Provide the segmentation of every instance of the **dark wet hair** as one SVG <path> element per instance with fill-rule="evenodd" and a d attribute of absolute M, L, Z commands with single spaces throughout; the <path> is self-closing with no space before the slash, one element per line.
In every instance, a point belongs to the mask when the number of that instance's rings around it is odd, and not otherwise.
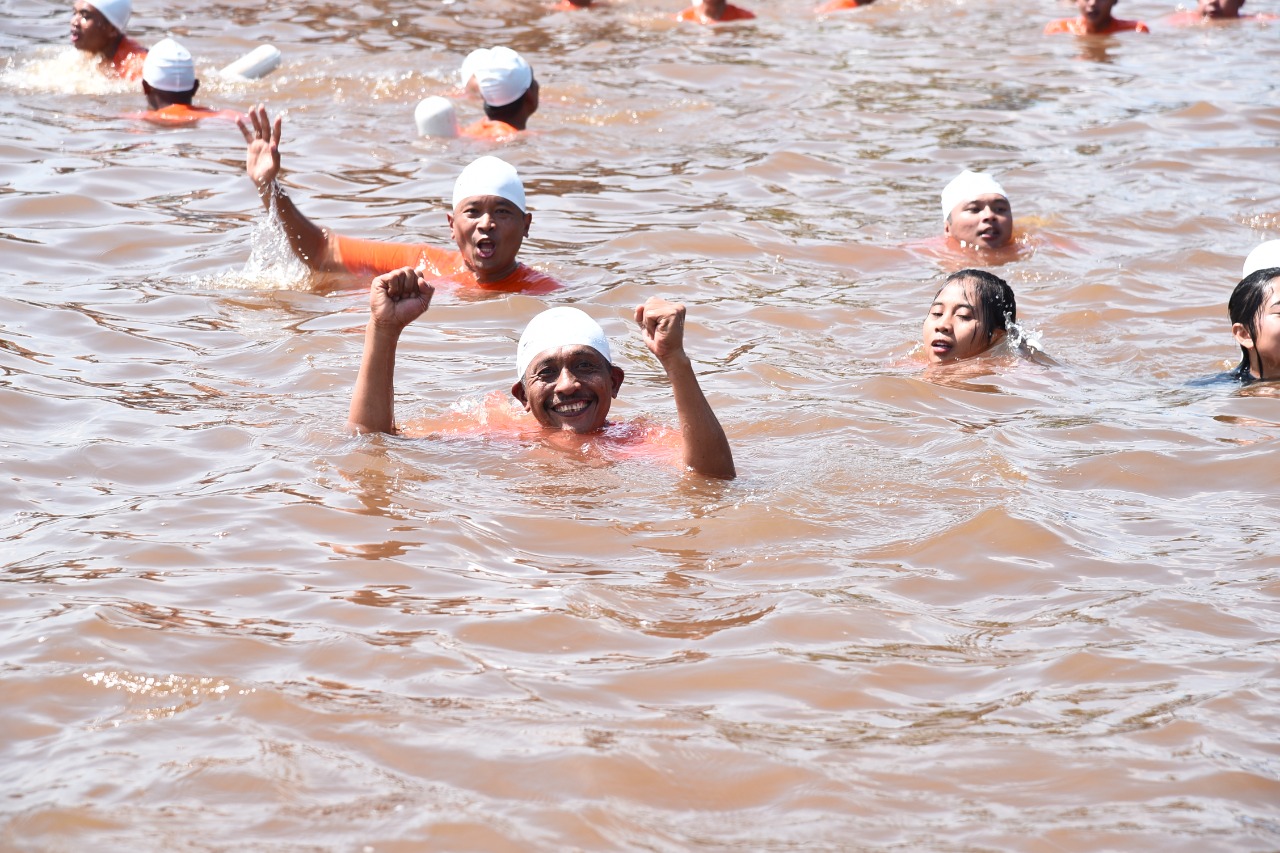
<path fill-rule="evenodd" d="M 500 106 L 493 106 L 486 102 L 483 106 L 486 117 L 492 121 L 503 121 L 509 123 L 518 120 L 527 103 L 537 79 L 531 75 L 530 85 L 523 94 L 511 103 Z"/>
<path fill-rule="evenodd" d="M 988 342 L 997 330 L 1007 330 L 1009 325 L 1016 321 L 1016 301 L 1013 291 L 1004 280 L 986 271 L 975 269 L 964 269 L 949 275 L 937 293 L 953 282 L 972 285 L 977 318 L 981 329 L 986 334 Z"/>
<path fill-rule="evenodd" d="M 1245 326 L 1249 333 L 1250 339 L 1256 339 L 1258 332 L 1258 318 L 1262 310 L 1264 301 L 1273 289 L 1271 282 L 1280 276 L 1280 267 L 1271 267 L 1255 271 L 1240 281 L 1233 291 L 1228 303 L 1228 312 L 1232 324 L 1239 323 Z M 1252 375 L 1248 348 L 1241 345 L 1242 359 L 1237 371 L 1243 378 Z M 1262 362 L 1259 356 L 1259 379 L 1262 379 Z"/>

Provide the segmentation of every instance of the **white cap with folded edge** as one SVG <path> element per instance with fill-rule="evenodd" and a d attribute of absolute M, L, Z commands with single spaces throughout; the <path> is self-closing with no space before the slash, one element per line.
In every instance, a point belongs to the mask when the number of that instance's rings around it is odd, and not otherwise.
<path fill-rule="evenodd" d="M 942 218 L 944 222 L 958 205 L 963 204 L 985 195 L 994 194 L 1009 198 L 1004 189 L 995 179 L 984 173 L 978 173 L 965 169 L 944 188 L 941 197 Z"/>
<path fill-rule="evenodd" d="M 193 58 L 188 50 L 172 38 L 165 38 L 151 47 L 146 55 L 143 67 L 143 80 L 155 89 L 173 93 L 188 92 L 195 87 L 195 75 Z"/>
<path fill-rule="evenodd" d="M 611 352 L 607 338 L 601 326 L 586 313 L 574 307 L 560 306 L 543 311 L 531 320 L 522 334 L 517 347 L 516 356 L 517 379 L 522 381 L 530 363 L 541 353 L 566 346 L 581 345 L 593 348 L 612 364 Z"/>
<path fill-rule="evenodd" d="M 131 16 L 132 6 L 132 0 L 95 0 L 89 4 L 94 8 L 117 30 L 122 34 L 126 32 L 127 25 Z"/>
<path fill-rule="evenodd" d="M 524 188 L 515 168 L 499 158 L 489 155 L 478 158 L 464 168 L 455 182 L 452 198 L 452 206 L 455 210 L 465 199 L 480 196 L 497 196 L 513 203 L 523 212 L 527 212 Z"/>

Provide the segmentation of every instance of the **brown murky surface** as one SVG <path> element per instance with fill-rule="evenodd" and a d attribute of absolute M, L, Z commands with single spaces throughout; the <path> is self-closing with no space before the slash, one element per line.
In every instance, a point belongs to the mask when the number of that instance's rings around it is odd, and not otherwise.
<path fill-rule="evenodd" d="M 641 462 L 592 463 L 552 449 L 486 440 L 351 439 L 342 432 L 366 311 L 358 280 L 308 278 L 273 254 L 233 127 L 154 129 L 123 118 L 142 97 L 93 79 L 68 54 L 61 4 L 14 0 L 4 7 L 0 88 L 0 511 L 3 732 L 0 736 L 0 847 L 18 850 L 1066 850 L 1259 851 L 1280 849 L 1280 579 L 1280 398 L 1188 383 L 1236 362 L 1224 306 L 1245 253 L 1280 232 L 1276 163 L 1280 50 L 1276 26 L 1161 27 L 1172 5 L 1126 0 L 1121 14 L 1148 20 L 1155 33 L 1084 44 L 1039 32 L 1066 4 L 903 0 L 817 21 L 804 0 L 757 1 L 757 24 L 714 31 L 670 24 L 671 3 L 620 2 L 583 14 L 546 13 L 533 2 L 306 4 L 228 2 L 182 10 L 138 2 L 133 31 L 149 43 L 171 30 L 197 54 L 210 106 L 287 110 L 283 164 L 295 199 L 318 221 L 352 235 L 445 242 L 442 197 L 482 144 L 415 139 L 411 109 L 423 95 L 448 93 L 465 52 L 503 39 L 529 56 L 544 87 L 532 134 L 500 152 L 522 171 L 536 216 L 525 258 L 572 285 L 551 298 L 442 296 L 401 345 L 400 416 L 435 416 L 508 385 L 517 331 L 541 306 L 573 301 L 603 319 L 628 376 L 619 412 L 674 423 L 670 393 L 626 318 L 651 293 L 690 303 L 690 351 L 734 445 L 741 478 L 721 485 Z M 1016 288 L 1024 325 L 1051 359 L 997 359 L 984 370 L 924 374 L 912 351 L 939 275 L 961 264 L 919 246 L 939 232 L 938 190 L 965 165 L 1000 173 L 1029 245 L 999 270 Z M 258 84 L 223 85 L 211 73 L 260 41 L 280 46 L 285 66 Z"/>

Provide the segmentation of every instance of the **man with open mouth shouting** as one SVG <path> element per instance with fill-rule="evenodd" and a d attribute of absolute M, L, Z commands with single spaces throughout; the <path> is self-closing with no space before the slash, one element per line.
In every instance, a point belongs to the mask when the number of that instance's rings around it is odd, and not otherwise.
<path fill-rule="evenodd" d="M 520 262 L 517 257 L 533 218 L 526 208 L 524 188 L 514 167 L 492 155 L 476 159 L 463 170 L 454 186 L 451 212 L 445 215 L 457 250 L 447 250 L 423 244 L 392 243 L 344 237 L 312 223 L 295 205 L 279 185 L 281 117 L 272 124 L 264 107 L 251 109 L 248 122 L 238 122 L 247 144 L 246 169 L 268 211 L 275 209 L 295 255 L 313 270 L 328 271 L 344 270 L 357 274 L 383 274 L 406 266 L 418 269 L 433 282 L 504 292 L 547 293 L 562 287 L 557 280 Z"/>

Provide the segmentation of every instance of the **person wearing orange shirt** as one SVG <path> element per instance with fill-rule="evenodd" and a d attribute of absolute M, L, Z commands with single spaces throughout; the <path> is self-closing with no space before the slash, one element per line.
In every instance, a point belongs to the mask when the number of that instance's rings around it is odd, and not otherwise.
<path fill-rule="evenodd" d="M 1060 19 L 1052 21 L 1045 27 L 1044 34 L 1107 35 L 1127 31 L 1150 33 L 1149 29 L 1145 23 L 1114 18 L 1111 13 L 1118 0 L 1076 0 L 1079 17 L 1072 19 Z"/>
<path fill-rule="evenodd" d="M 474 50 L 464 61 L 462 70 L 464 89 L 474 85 L 484 102 L 485 118 L 460 130 L 462 136 L 494 142 L 507 142 L 526 129 L 529 118 L 537 111 L 539 104 L 539 85 L 527 61 L 517 52 L 504 46 Z"/>
<path fill-rule="evenodd" d="M 597 322 L 577 307 L 561 306 L 542 311 L 526 325 L 516 349 L 516 380 L 510 392 L 537 424 L 538 432 L 550 437 L 568 436 L 605 440 L 610 434 L 608 414 L 624 380 L 624 371 L 614 363 L 608 339 Z M 374 278 L 370 287 L 370 318 L 366 330 L 363 354 L 349 410 L 347 429 L 355 433 L 397 433 L 394 417 L 394 371 L 398 341 L 405 327 L 428 310 L 434 290 L 417 270 L 407 267 Z M 682 464 L 701 475 L 732 480 L 737 474 L 728 440 L 699 384 L 683 342 L 686 306 L 655 297 L 636 307 L 633 314 L 647 348 L 659 360 L 671 384 L 680 425 L 680 452 Z"/>
<path fill-rule="evenodd" d="M 293 253 L 312 270 L 380 274 L 408 266 L 420 269 L 434 281 L 484 290 L 507 292 L 548 293 L 563 287 L 557 280 L 520 262 L 517 257 L 533 218 L 527 210 L 524 189 L 514 167 L 493 156 L 481 157 L 467 166 L 455 181 L 451 212 L 445 215 L 457 249 L 449 250 L 422 244 L 392 243 L 344 237 L 314 224 L 297 208 L 279 184 L 281 117 L 272 123 L 264 106 L 258 105 L 238 124 L 246 141 L 246 172 L 257 188 L 264 207 L 278 216 Z"/>
<path fill-rule="evenodd" d="M 92 4 L 86 0 L 75 0 L 70 27 L 70 39 L 73 47 L 98 58 L 108 74 L 130 80 L 139 80 L 142 74 L 142 66 L 147 50 L 124 33 L 131 14 L 131 0 L 96 0 Z"/>
<path fill-rule="evenodd" d="M 1243 20 L 1262 21 L 1277 20 L 1277 15 L 1267 13 L 1241 14 L 1240 9 L 1245 4 L 1245 0 L 1199 0 L 1197 10 L 1176 13 L 1167 20 L 1174 26 L 1190 26 L 1218 20 Z"/>
<path fill-rule="evenodd" d="M 756 15 L 750 11 L 728 3 L 727 0 L 696 0 L 696 2 L 676 15 L 677 21 L 709 25 L 737 21 L 754 19 Z"/>
<path fill-rule="evenodd" d="M 828 0 L 815 8 L 815 14 L 824 15 L 865 6 L 871 4 L 875 0 Z"/>
<path fill-rule="evenodd" d="M 130 116 L 158 124 L 177 125 L 192 124 L 204 118 L 213 118 L 235 122 L 245 117 L 238 112 L 193 106 L 192 101 L 200 85 L 195 76 L 193 59 L 188 50 L 175 40 L 167 38 L 154 45 L 148 52 L 143 65 L 142 85 L 150 110 Z"/>

